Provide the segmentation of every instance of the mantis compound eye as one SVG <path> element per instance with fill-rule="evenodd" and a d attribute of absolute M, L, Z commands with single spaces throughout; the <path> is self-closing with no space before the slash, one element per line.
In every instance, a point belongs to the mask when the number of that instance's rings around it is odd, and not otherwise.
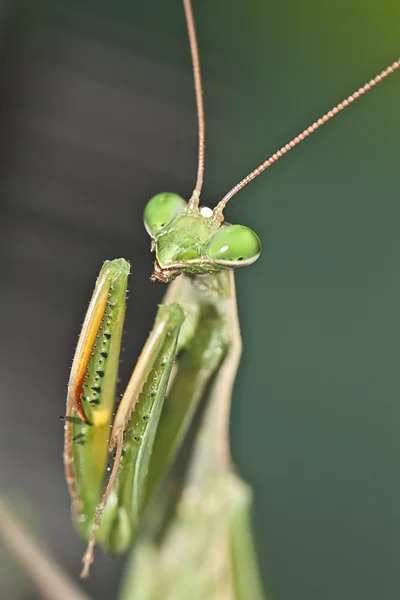
<path fill-rule="evenodd" d="M 186 208 L 187 204 L 185 200 L 177 194 L 167 192 L 154 195 L 148 202 L 145 208 L 144 215 L 144 224 L 147 231 L 152 238 L 156 237 L 158 233 L 179 215 Z"/>
<path fill-rule="evenodd" d="M 261 252 L 261 242 L 257 235 L 250 229 L 241 225 L 229 225 L 218 230 L 210 240 L 207 246 L 207 255 L 210 260 L 217 264 L 231 268 L 236 268 L 246 266 L 256 261 Z"/>

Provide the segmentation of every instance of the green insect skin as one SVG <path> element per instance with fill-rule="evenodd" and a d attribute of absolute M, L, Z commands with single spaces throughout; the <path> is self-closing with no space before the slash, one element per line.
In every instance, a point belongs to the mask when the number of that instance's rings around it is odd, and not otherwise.
<path fill-rule="evenodd" d="M 86 422 L 73 410 L 71 416 L 71 432 L 73 461 L 71 465 L 75 481 L 75 485 L 79 499 L 79 507 L 75 505 L 76 523 L 82 535 L 87 535 L 96 506 L 101 495 L 105 471 L 108 459 L 107 446 L 115 402 L 119 357 L 125 312 L 125 303 L 129 265 L 124 259 L 113 261 L 106 261 L 99 275 L 94 294 L 95 296 L 99 284 L 103 279 L 103 274 L 107 272 L 108 299 L 105 314 L 97 334 L 96 342 L 92 349 L 92 355 L 88 365 L 81 396 L 82 407 L 86 417 Z M 101 425 L 95 424 L 102 410 L 105 417 Z M 65 430 L 68 437 L 68 423 Z"/>
<path fill-rule="evenodd" d="M 123 315 L 125 311 L 126 278 L 113 283 L 108 304 L 88 366 L 81 401 L 88 422 L 77 417 L 72 425 L 73 465 L 79 499 L 77 522 L 80 533 L 90 543 L 85 558 L 85 575 L 92 558 L 92 547 L 95 539 L 108 553 L 116 555 L 126 552 L 136 538 L 139 557 L 142 544 L 156 549 L 158 561 L 169 549 L 195 563 L 207 560 L 208 552 L 196 543 L 193 548 L 191 532 L 195 519 L 198 540 L 207 540 L 226 561 L 225 568 L 232 572 L 228 591 L 224 576 L 211 583 L 204 581 L 201 599 L 225 594 L 233 600 L 261 600 L 262 596 L 248 523 L 250 496 L 246 486 L 233 472 L 227 447 L 230 397 L 240 353 L 240 342 L 232 270 L 204 259 L 210 241 L 222 225 L 197 211 L 184 210 L 176 216 L 177 202 L 168 200 L 174 214 L 171 222 L 160 228 L 160 223 L 168 217 L 164 211 L 160 219 L 150 210 L 153 244 L 156 254 L 155 274 L 163 281 L 170 278 L 171 262 L 176 277 L 158 311 L 153 330 L 131 379 L 134 383 L 132 397 L 122 398 L 121 407 L 133 405 L 123 423 L 120 459 L 114 465 L 108 492 L 96 513 L 107 464 L 107 442 L 103 425 L 95 425 L 106 406 L 109 411 L 109 390 L 115 391 Z M 241 570 L 237 568 L 241 550 L 236 538 L 245 540 L 253 572 L 251 581 L 241 585 Z M 204 508 L 214 497 L 217 489 L 222 508 L 212 518 L 203 516 Z M 194 513 L 190 501 L 184 510 L 186 490 L 196 490 L 201 500 Z M 204 417 L 208 422 L 190 434 L 195 421 Z M 184 464 L 184 472 L 178 473 L 174 465 Z"/>
<path fill-rule="evenodd" d="M 207 385 L 221 363 L 228 349 L 230 341 L 229 324 L 224 306 L 229 299 L 229 282 L 227 271 L 208 276 L 192 277 L 183 276 L 181 284 L 182 303 L 185 309 L 185 302 L 196 302 L 198 308 L 196 321 L 192 323 L 192 329 L 186 333 L 188 339 L 181 352 L 177 374 L 171 387 L 165 411 L 165 417 L 160 423 L 157 439 L 157 444 L 154 448 L 148 485 L 147 495 L 148 501 L 159 487 L 180 447 L 191 424 L 198 406 L 205 392 Z M 186 399 L 182 409 L 182 399 Z"/>
<path fill-rule="evenodd" d="M 129 548 L 143 513 L 143 501 L 147 503 L 165 476 L 172 461 L 184 438 L 209 379 L 218 367 L 228 348 L 229 336 L 224 311 L 224 303 L 229 296 L 229 284 L 226 271 L 209 277 L 191 278 L 183 276 L 180 293 L 181 307 L 175 304 L 161 305 L 157 318 L 167 315 L 171 327 L 151 367 L 132 416 L 126 427 L 124 439 L 124 451 L 117 480 L 104 512 L 97 539 L 109 554 L 122 554 Z M 110 296 L 110 303 L 114 308 L 108 307 L 88 369 L 88 374 L 84 387 L 85 397 L 83 401 L 85 408 L 89 406 L 88 414 L 89 424 L 78 419 L 72 424 L 74 456 L 81 492 L 80 496 L 85 506 L 77 521 L 82 535 L 86 540 L 90 532 L 93 515 L 99 499 L 107 461 L 102 459 L 101 469 L 94 470 L 99 446 L 102 442 L 104 455 L 104 428 L 93 427 L 90 420 L 95 412 L 103 409 L 104 396 L 102 391 L 110 386 L 109 379 L 116 375 L 110 351 L 111 340 L 120 339 L 121 322 L 120 317 L 125 310 L 126 281 L 122 281 L 122 290 L 117 290 L 120 306 L 115 300 L 115 296 Z M 136 464 L 140 465 L 141 471 L 150 469 L 148 463 L 145 468 L 138 460 L 141 448 L 147 443 L 153 450 L 150 477 L 144 497 L 136 505 L 133 493 Z M 157 434 L 157 443 L 148 440 L 146 434 L 151 423 L 151 431 L 156 431 L 178 345 L 178 336 L 185 314 L 190 314 L 180 337 L 179 367 L 170 392 L 164 418 L 160 424 Z M 95 485 L 87 485 L 88 476 L 92 476 L 96 473 Z M 146 487 L 143 481 L 135 487 L 142 490 Z M 103 374 L 99 377 L 98 370 L 103 367 Z M 118 331 L 114 330 L 114 323 L 118 325 Z M 186 401 L 182 407 L 182 397 Z"/>
<path fill-rule="evenodd" d="M 147 474 L 149 467 L 150 456 L 147 451 L 153 447 L 155 435 L 161 414 L 168 384 L 175 357 L 179 331 L 184 318 L 183 310 L 175 304 L 160 307 L 156 320 L 166 315 L 169 322 L 169 330 L 165 335 L 158 353 L 148 373 L 147 379 L 140 394 L 134 411 L 126 427 L 123 446 L 123 453 L 116 482 L 106 507 L 98 534 L 98 540 L 108 553 L 116 555 L 126 552 L 132 544 L 133 539 L 143 515 L 143 498 L 139 492 L 145 489 Z"/>
<path fill-rule="evenodd" d="M 188 204 L 178 195 L 169 193 L 158 194 L 147 203 L 144 215 L 145 226 L 152 239 L 152 249 L 157 253 L 152 279 L 168 282 L 180 275 L 181 281 L 166 298 L 158 313 L 155 325 L 132 376 L 117 413 L 109 440 L 107 434 L 110 427 L 117 375 L 123 316 L 125 312 L 126 279 L 110 281 L 104 276 L 123 263 L 123 258 L 106 264 L 100 274 L 74 359 L 68 394 L 65 455 L 67 477 L 79 530 L 88 543 L 82 575 L 86 577 L 93 558 L 93 545 L 97 540 L 109 553 L 120 554 L 127 550 L 140 527 L 147 509 L 166 476 L 182 444 L 212 377 L 220 367 L 233 341 L 230 330 L 231 320 L 237 318 L 233 295 L 233 280 L 228 268 L 255 261 L 262 247 L 256 234 L 246 227 L 223 224 L 222 212 L 198 209 L 199 189 Z M 99 491 L 106 469 L 106 444 L 108 440 L 110 450 L 116 449 L 114 465 L 104 494 L 100 501 Z M 229 405 L 229 397 L 239 356 L 236 352 L 228 375 L 223 404 Z M 93 344 L 82 386 L 82 374 L 93 334 L 89 327 L 97 327 L 97 342 Z M 162 412 L 175 357 L 178 361 L 163 419 Z M 105 285 L 110 297 L 100 324 L 98 314 L 104 307 L 104 289 Z M 184 3 L 190 32 L 191 3 Z M 230 470 L 229 458 L 225 457 L 225 464 L 219 464 L 219 471 Z M 236 343 L 240 347 L 239 328 L 236 324 Z M 214 449 L 204 453 L 214 456 Z M 225 406 L 225 422 L 229 412 Z"/>
<path fill-rule="evenodd" d="M 156 271 L 173 273 L 171 279 L 181 273 L 194 275 L 209 274 L 228 268 L 236 268 L 246 266 L 257 260 L 261 252 L 261 243 L 257 235 L 250 229 L 241 225 L 230 225 L 214 219 L 209 210 L 189 209 L 178 195 L 169 193 L 155 195 L 147 204 L 144 215 L 145 226 L 153 241 L 156 254 Z M 158 212 L 161 205 L 161 215 L 158 219 Z"/>
<path fill-rule="evenodd" d="M 158 234 L 156 238 L 156 256 L 160 265 L 168 265 L 168 263 L 179 264 L 181 271 L 194 275 L 207 274 L 213 271 L 217 271 L 221 270 L 219 266 L 213 264 L 207 260 L 206 250 L 208 242 L 212 236 L 218 229 L 220 225 L 208 218 L 203 217 L 200 213 L 194 214 L 190 214 L 184 213 L 178 217 Z"/>

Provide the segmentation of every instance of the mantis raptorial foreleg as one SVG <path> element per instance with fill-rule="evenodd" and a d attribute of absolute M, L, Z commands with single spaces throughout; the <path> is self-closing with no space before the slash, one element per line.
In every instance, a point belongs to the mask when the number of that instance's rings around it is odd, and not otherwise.
<path fill-rule="evenodd" d="M 118 553 L 125 551 L 129 546 L 142 510 L 144 483 L 148 472 L 150 456 L 171 370 L 175 357 L 179 330 L 185 316 L 178 304 L 167 304 L 160 307 L 155 324 L 132 376 L 118 411 L 110 437 L 110 420 L 114 403 L 118 361 L 125 304 L 126 283 L 128 271 L 127 264 L 122 260 L 105 263 L 98 279 L 79 342 L 71 373 L 67 404 L 65 457 L 67 476 L 79 528 L 84 537 L 90 536 L 90 546 L 86 561 L 89 565 L 100 518 L 109 499 L 98 538 L 109 552 Z M 98 509 L 95 509 L 100 499 L 99 485 L 104 477 L 108 435 L 111 452 L 116 446 L 116 458 L 109 484 Z M 91 477 L 95 476 L 95 487 L 85 473 L 88 469 Z M 95 524 L 92 518 L 96 510 Z"/>
<path fill-rule="evenodd" d="M 134 597 L 132 589 L 139 593 L 142 600 L 183 600 L 187 598 L 220 598 L 240 600 L 261 600 L 263 597 L 253 545 L 250 521 L 251 491 L 231 470 L 228 441 L 229 408 L 231 391 L 241 350 L 239 327 L 236 308 L 235 296 L 231 293 L 227 302 L 226 321 L 230 334 L 228 350 L 213 378 L 211 385 L 207 387 L 205 408 L 194 439 L 189 444 L 190 454 L 180 502 L 162 537 L 144 535 L 138 540 L 132 560 L 128 566 L 128 576 L 123 589 L 123 599 L 128 600 Z M 230 275 L 230 290 L 234 289 L 234 279 Z M 189 452 L 186 444 L 184 452 Z"/>
<path fill-rule="evenodd" d="M 116 449 L 114 464 L 106 490 L 96 511 L 96 515 L 91 531 L 88 550 L 85 556 L 85 564 L 90 564 L 97 532 L 104 511 L 103 525 L 99 534 L 99 540 L 110 553 L 119 554 L 128 550 L 142 516 L 144 494 L 151 453 L 175 356 L 179 331 L 184 318 L 183 312 L 177 304 L 160 305 L 157 315 L 155 325 L 145 345 L 121 402 L 113 426 L 109 443 L 110 452 Z"/>
<path fill-rule="evenodd" d="M 248 518 L 250 494 L 247 488 L 233 472 L 229 455 L 228 434 L 230 398 L 241 347 L 232 271 L 223 271 L 212 276 L 192 278 L 184 276 L 174 282 L 159 309 L 154 327 L 145 345 L 116 415 L 109 441 L 110 450 L 116 447 L 113 469 L 106 490 L 95 511 L 82 513 L 89 527 L 82 532 L 90 541 L 84 560 L 86 574 L 92 559 L 95 539 L 109 552 L 118 554 L 127 550 L 138 533 L 137 556 L 139 561 L 143 561 L 142 548 L 146 556 L 157 556 L 153 568 L 161 574 L 158 582 L 174 580 L 174 598 L 182 598 L 195 589 L 199 598 L 212 597 L 257 600 L 262 597 L 251 540 Z M 158 491 L 181 447 L 199 409 L 201 422 L 185 445 L 185 478 L 180 483 L 181 498 L 171 514 L 165 513 L 161 520 L 152 518 L 151 501 L 158 490 L 156 513 L 163 514 L 162 506 L 170 500 L 168 488 Z M 83 332 L 84 338 L 100 340 L 103 360 L 107 341 L 114 339 L 113 323 L 97 284 Z M 76 410 L 76 415 L 66 423 L 67 439 L 77 426 L 88 428 L 95 448 L 96 418 L 91 414 L 94 423 L 85 422 Z M 83 347 L 88 357 L 88 374 L 81 389 L 88 389 L 92 362 L 99 360 L 96 352 L 88 355 L 81 339 L 76 350 L 81 357 Z M 79 459 L 70 463 L 71 472 L 80 467 L 81 435 L 71 440 L 73 455 Z M 163 583 L 143 594 L 141 598 L 166 598 Z M 119 317 L 125 310 L 110 300 L 118 332 L 121 328 Z M 95 408 L 102 415 L 102 389 L 97 385 Z M 114 265 L 120 265 L 120 261 L 106 263 L 99 278 L 100 283 Z M 101 336 L 88 334 L 92 325 L 105 335 L 105 347 Z M 105 366 L 102 375 L 103 387 L 107 388 L 109 372 Z M 175 368 L 165 405 L 164 401 L 175 361 Z M 98 310 L 104 310 L 104 319 L 99 318 Z M 83 399 L 80 406 L 86 419 Z M 193 579 L 193 572 L 197 572 L 195 586 Z M 77 396 L 71 385 L 70 394 Z M 123 279 L 122 290 L 127 288 Z M 239 566 L 246 563 L 245 571 Z"/>
<path fill-rule="evenodd" d="M 79 339 L 69 379 L 65 424 L 65 441 L 64 458 L 66 477 L 70 492 L 76 520 L 83 534 L 91 524 L 87 516 L 93 514 L 101 492 L 108 454 L 107 447 L 111 422 L 115 403 L 118 361 L 125 310 L 125 301 L 129 264 L 122 259 L 117 261 L 106 261 L 101 269 Z"/>
<path fill-rule="evenodd" d="M 89 548 L 85 556 L 85 565 L 90 564 L 98 527 L 102 521 L 97 540 L 111 553 L 124 552 L 130 544 L 144 513 L 144 509 L 169 470 L 171 463 L 183 440 L 199 403 L 204 395 L 210 379 L 219 367 L 231 344 L 233 328 L 230 323 L 230 307 L 234 306 L 232 295 L 233 277 L 230 272 L 222 272 L 210 277 L 192 279 L 184 277 L 173 286 L 159 310 L 155 326 L 147 342 L 119 407 L 110 437 L 110 449 L 117 448 L 116 458 L 108 487 L 98 508 L 93 526 L 93 501 L 89 506 L 89 511 L 77 504 L 78 520 L 89 524 L 91 530 Z M 84 421 L 76 409 L 72 409 L 66 423 L 66 448 L 71 447 L 73 458 L 68 464 L 69 474 L 74 473 L 79 482 L 82 445 L 87 459 L 91 447 L 84 447 L 81 428 L 87 428 L 93 448 L 96 447 L 96 423 Z M 179 352 L 179 358 L 160 427 L 159 420 L 174 359 Z M 106 323 L 98 318 L 94 322 L 99 331 L 108 328 L 104 340 L 114 339 L 110 315 L 105 314 Z M 225 362 L 230 365 L 230 382 L 224 380 L 220 388 L 226 387 L 229 394 L 233 378 L 232 355 L 229 351 Z M 96 386 L 96 414 L 104 414 L 101 386 Z M 98 364 L 96 351 L 88 360 L 88 375 L 81 389 L 88 389 L 92 361 Z M 97 314 L 98 292 L 96 288 L 88 314 Z M 109 372 L 105 366 L 101 376 L 103 386 L 107 389 Z M 210 440 L 211 445 L 204 457 L 212 454 L 214 462 L 215 440 Z M 79 342 L 77 351 L 81 356 L 84 343 Z M 227 396 L 220 399 L 225 407 L 229 405 Z M 227 446 L 227 439 L 217 441 L 220 446 Z M 70 395 L 76 397 L 76 392 L 71 384 Z M 78 409 L 84 410 L 85 403 L 82 399 Z M 115 315 L 120 308 L 112 303 Z M 86 340 L 88 327 L 84 327 L 83 334 Z M 104 361 L 104 352 L 102 344 L 100 356 Z M 228 412 L 225 408 L 221 411 L 227 418 Z M 85 537 L 90 532 L 81 528 Z M 227 435 L 226 423 L 222 434 Z M 178 340 L 178 333 L 183 322 L 182 330 Z M 221 438 L 221 430 L 214 433 Z M 239 356 L 235 351 L 235 363 Z M 95 456 L 89 456 L 94 464 Z M 117 317 L 115 322 L 122 327 Z M 219 469 L 228 467 L 220 464 Z"/>

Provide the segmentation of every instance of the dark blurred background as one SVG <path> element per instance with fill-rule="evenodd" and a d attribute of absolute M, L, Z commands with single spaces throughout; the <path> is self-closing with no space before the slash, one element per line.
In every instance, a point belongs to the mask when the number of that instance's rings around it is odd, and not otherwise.
<path fill-rule="evenodd" d="M 233 452 L 240 471 L 255 490 L 254 521 L 264 580 L 273 600 L 393 600 L 399 598 L 400 415 L 399 400 L 400 315 L 399 239 L 400 78 L 397 73 L 283 159 L 231 201 L 226 219 L 253 227 L 263 240 L 264 252 L 256 265 L 237 273 L 238 300 L 245 349 L 235 391 L 232 425 Z M 123 256 L 133 262 L 122 379 L 126 380 L 147 335 L 164 287 L 149 282 L 152 260 L 141 217 L 146 200 L 158 191 L 173 190 L 187 197 L 194 186 L 197 148 L 196 120 L 190 59 L 182 7 L 179 0 L 70 0 L 32 1 L 2 0 L 0 14 L 0 167 L 1 461 L 2 489 L 19 491 L 31 504 L 35 523 L 56 557 L 75 578 L 84 546 L 73 533 L 62 463 L 63 427 L 57 416 L 64 414 L 66 385 L 74 347 L 97 273 L 104 259 Z M 204 80 L 208 140 L 203 203 L 213 205 L 235 182 L 325 111 L 399 56 L 400 3 L 394 0 L 273 1 L 194 1 Z M 115 598 L 123 563 L 98 556 L 87 589 L 96 600 Z M 24 600 L 37 598 L 29 587 L 18 596 Z"/>

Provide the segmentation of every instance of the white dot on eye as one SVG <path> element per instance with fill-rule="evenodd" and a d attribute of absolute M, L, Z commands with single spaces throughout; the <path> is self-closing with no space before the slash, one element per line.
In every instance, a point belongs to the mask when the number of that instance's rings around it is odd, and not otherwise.
<path fill-rule="evenodd" d="M 226 244 L 224 247 L 223 245 L 220 249 L 220 251 L 221 253 L 226 251 L 227 249 L 228 251 L 228 247 Z"/>

